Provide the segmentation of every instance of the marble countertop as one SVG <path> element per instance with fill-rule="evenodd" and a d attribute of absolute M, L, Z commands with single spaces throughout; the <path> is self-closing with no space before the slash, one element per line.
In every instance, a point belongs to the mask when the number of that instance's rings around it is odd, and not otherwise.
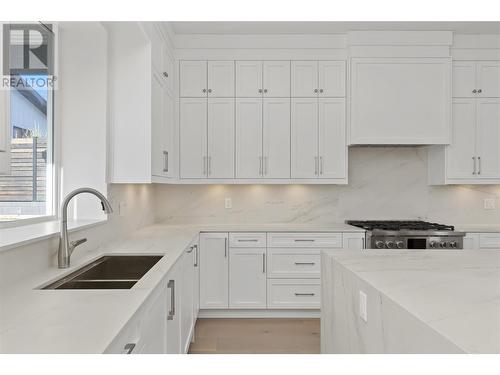
<path fill-rule="evenodd" d="M 455 230 L 457 231 L 469 233 L 500 233 L 500 225 L 484 225 L 460 224 L 455 226 Z"/>
<path fill-rule="evenodd" d="M 255 224 L 233 225 L 222 224 L 198 225 L 175 225 L 157 224 L 142 229 L 125 238 L 73 259 L 71 267 L 65 270 L 50 268 L 14 284 L 3 286 L 0 290 L 0 353 L 99 353 L 104 351 L 156 287 L 179 258 L 184 250 L 199 232 L 218 231 L 250 231 L 365 232 L 361 229 L 344 224 L 317 225 L 305 224 Z M 37 288 L 47 284 L 104 255 L 113 254 L 162 254 L 166 255 L 130 290 L 41 290 Z"/>
<path fill-rule="evenodd" d="M 325 251 L 326 255 L 332 257 L 334 261 L 353 273 L 410 313 L 466 352 L 473 353 L 500 353 L 500 249 L 498 250 L 462 250 L 419 251 L 373 250 L 366 252 L 340 251 Z"/>

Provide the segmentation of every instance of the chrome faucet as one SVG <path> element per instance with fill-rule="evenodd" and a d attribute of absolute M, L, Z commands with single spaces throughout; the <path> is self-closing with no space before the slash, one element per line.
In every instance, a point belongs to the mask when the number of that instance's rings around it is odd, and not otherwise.
<path fill-rule="evenodd" d="M 100 199 L 104 211 L 108 214 L 113 212 L 111 205 L 105 196 L 98 191 L 92 188 L 79 188 L 69 193 L 62 202 L 61 211 L 60 240 L 58 254 L 58 268 L 68 268 L 70 265 L 70 258 L 75 248 L 83 243 L 84 243 L 88 240 L 85 238 L 69 242 L 67 223 L 67 208 L 70 201 L 76 195 L 83 193 L 89 193 L 94 195 Z"/>

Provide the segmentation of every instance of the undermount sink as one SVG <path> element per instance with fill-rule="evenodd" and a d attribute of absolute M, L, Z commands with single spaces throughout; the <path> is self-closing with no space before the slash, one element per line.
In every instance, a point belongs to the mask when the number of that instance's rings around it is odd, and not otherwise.
<path fill-rule="evenodd" d="M 158 255 L 106 255 L 62 278 L 42 288 L 43 289 L 130 289 L 164 256 Z"/>

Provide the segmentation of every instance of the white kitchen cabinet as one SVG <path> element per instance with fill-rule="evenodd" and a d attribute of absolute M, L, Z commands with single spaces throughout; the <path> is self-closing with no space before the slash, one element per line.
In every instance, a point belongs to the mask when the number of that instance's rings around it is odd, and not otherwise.
<path fill-rule="evenodd" d="M 451 60 L 447 58 L 351 58 L 350 144 L 403 144 L 414 145 L 449 144 L 451 132 Z"/>
<path fill-rule="evenodd" d="M 207 91 L 209 97 L 227 97 L 229 98 L 234 97 L 235 91 L 235 86 L 234 82 L 235 76 L 235 72 L 234 61 L 208 61 L 208 82 Z"/>
<path fill-rule="evenodd" d="M 229 249 L 229 308 L 236 309 L 266 309 L 266 248 L 261 248 L 237 247 Z"/>
<path fill-rule="evenodd" d="M 479 236 L 481 236 L 477 233 L 466 233 L 466 234 L 463 239 L 463 249 L 468 250 L 478 250 L 479 248 Z"/>
<path fill-rule="evenodd" d="M 320 278 L 320 249 L 302 248 L 269 248 L 267 251 L 267 274 L 269 278 Z"/>
<path fill-rule="evenodd" d="M 466 233 L 466 234 L 463 240 L 463 248 L 466 250 L 479 250 L 496 249 L 500 249 L 500 233 L 491 232 L 491 233 L 486 232 L 482 233 Z"/>
<path fill-rule="evenodd" d="M 453 64 L 453 97 L 472 98 L 484 97 L 487 98 L 496 98 L 500 97 L 500 61 L 455 61 Z"/>
<path fill-rule="evenodd" d="M 347 172 L 347 151 L 345 131 L 345 101 L 341 98 L 292 98 L 291 139 L 291 172 L 292 178 L 328 178 L 345 179 Z"/>
<path fill-rule="evenodd" d="M 236 178 L 260 178 L 262 175 L 263 140 L 262 113 L 262 98 L 238 98 L 236 101 L 236 145 L 235 149 L 236 155 Z"/>
<path fill-rule="evenodd" d="M 182 272 L 182 264 L 178 261 L 168 273 L 166 278 L 167 282 L 167 327 L 167 354 L 179 354 L 183 353 L 181 334 L 181 321 L 180 312 L 181 294 Z"/>
<path fill-rule="evenodd" d="M 351 249 L 360 250 L 365 249 L 365 233 L 350 233 L 344 232 L 342 235 L 343 239 L 342 248 L 345 249 Z"/>
<path fill-rule="evenodd" d="M 262 92 L 263 67 L 261 61 L 236 61 L 236 98 L 255 97 L 262 97 Z"/>
<path fill-rule="evenodd" d="M 174 72 L 167 67 L 171 61 L 170 54 L 164 37 L 156 27 L 146 23 L 131 22 L 127 23 L 106 23 L 108 33 L 109 95 L 110 148 L 109 163 L 109 183 L 149 183 L 154 182 L 171 183 L 176 175 L 175 164 L 174 119 L 173 92 Z"/>
<path fill-rule="evenodd" d="M 200 261 L 199 242 L 197 237 L 195 242 L 191 243 L 194 249 L 194 272 L 193 295 L 193 309 L 194 323 L 195 325 L 199 313 L 200 307 Z M 193 337 L 194 339 L 194 334 Z"/>
<path fill-rule="evenodd" d="M 271 98 L 290 98 L 290 61 L 263 61 L 263 96 Z"/>
<path fill-rule="evenodd" d="M 180 99 L 180 176 L 182 178 L 204 178 L 207 174 L 207 130 L 207 112 L 208 104 L 206 98 L 194 98 L 190 99 Z"/>
<path fill-rule="evenodd" d="M 234 103 L 234 99 L 218 98 L 208 98 L 208 135 L 207 176 L 209 178 L 223 178 L 227 179 L 234 178 L 234 130 L 235 126 Z"/>
<path fill-rule="evenodd" d="M 262 174 L 264 178 L 281 179 L 290 178 L 290 98 L 263 98 L 263 134 L 262 147 L 263 163 Z"/>
<path fill-rule="evenodd" d="M 453 102 L 453 143 L 445 148 L 430 148 L 428 158 L 429 180 L 431 184 L 458 184 L 462 183 L 477 184 L 493 184 L 500 183 L 500 131 L 500 98 L 455 98 Z"/>
<path fill-rule="evenodd" d="M 228 308 L 228 286 L 229 262 L 228 233 L 200 233 L 200 246 L 199 250 L 200 258 L 200 309 L 221 309 Z"/>
<path fill-rule="evenodd" d="M 190 98 L 207 97 L 207 61 L 184 61 L 180 61 L 180 98 Z"/>
<path fill-rule="evenodd" d="M 346 80 L 345 65 L 345 61 L 292 61 L 291 77 L 292 81 L 291 97 L 345 97 L 345 84 Z"/>
<path fill-rule="evenodd" d="M 193 246 L 189 246 L 185 251 L 180 260 L 182 272 L 180 276 L 181 280 L 179 289 L 180 293 L 180 324 L 181 328 L 180 332 L 181 342 L 181 349 L 182 353 L 187 353 L 191 342 L 191 338 L 194 332 L 195 317 L 194 314 L 194 292 L 195 270 L 194 266 L 195 262 L 195 254 Z"/>
<path fill-rule="evenodd" d="M 267 306 L 271 309 L 320 309 L 320 297 L 321 287 L 319 279 L 269 279 L 267 282 Z"/>
<path fill-rule="evenodd" d="M 236 97 L 240 98 L 249 97 L 290 97 L 290 61 L 236 61 Z"/>

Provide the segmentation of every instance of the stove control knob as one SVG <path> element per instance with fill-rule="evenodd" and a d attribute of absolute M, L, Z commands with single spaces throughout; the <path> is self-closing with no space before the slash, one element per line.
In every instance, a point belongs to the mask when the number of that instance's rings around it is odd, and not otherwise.
<path fill-rule="evenodd" d="M 398 249 L 403 249 L 404 247 L 404 242 L 402 241 L 398 241 L 397 240 L 396 245 Z"/>
<path fill-rule="evenodd" d="M 446 248 L 446 242 L 441 242 L 439 243 L 438 244 L 439 248 Z"/>
<path fill-rule="evenodd" d="M 438 243 L 434 241 L 431 241 L 430 243 L 430 247 L 432 248 L 436 248 L 438 247 Z"/>
<path fill-rule="evenodd" d="M 455 241 L 451 241 L 450 243 L 449 241 L 449 245 L 448 247 L 453 249 L 457 248 L 457 242 Z"/>
<path fill-rule="evenodd" d="M 386 241 L 386 243 L 385 243 L 387 247 L 387 248 L 392 249 L 396 247 L 396 245 L 394 241 Z"/>
<path fill-rule="evenodd" d="M 376 241 L 375 244 L 376 248 L 380 249 L 384 248 L 384 242 L 379 240 L 380 241 Z"/>

